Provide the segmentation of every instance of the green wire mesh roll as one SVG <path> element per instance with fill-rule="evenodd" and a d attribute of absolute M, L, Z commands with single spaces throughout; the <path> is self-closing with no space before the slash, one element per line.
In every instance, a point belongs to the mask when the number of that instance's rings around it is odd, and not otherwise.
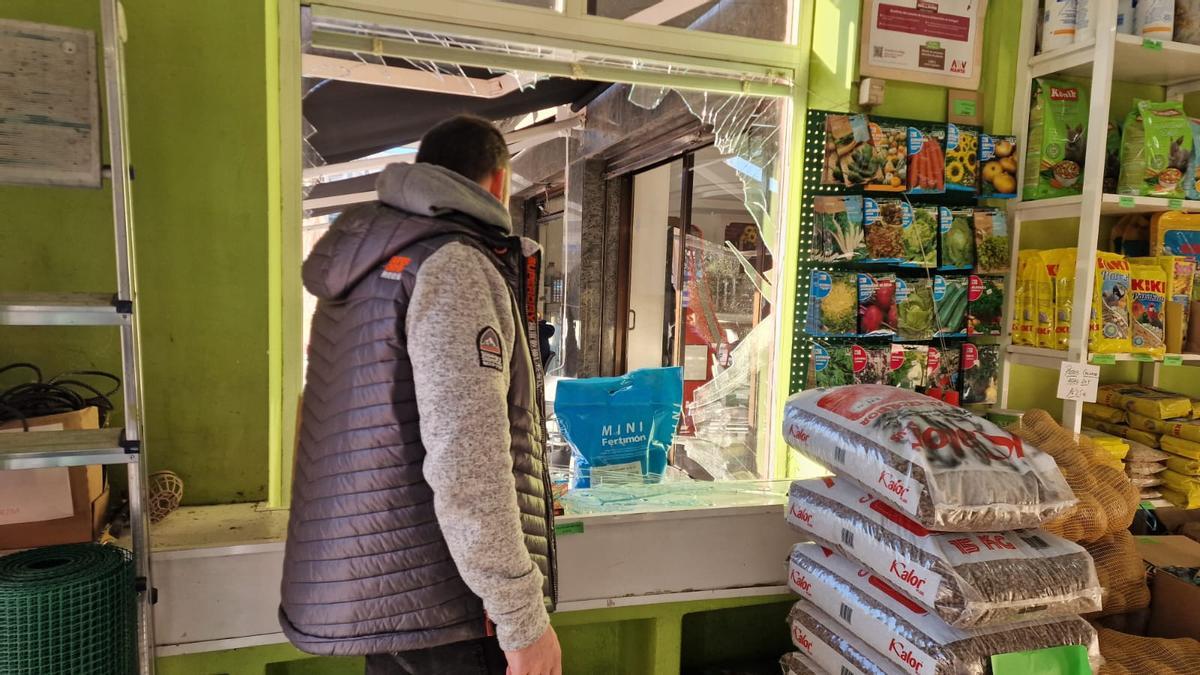
<path fill-rule="evenodd" d="M 130 552 L 117 547 L 92 544 L 76 544 L 35 549 L 0 558 L 0 675 L 129 675 L 136 669 L 136 599 L 134 566 Z"/>

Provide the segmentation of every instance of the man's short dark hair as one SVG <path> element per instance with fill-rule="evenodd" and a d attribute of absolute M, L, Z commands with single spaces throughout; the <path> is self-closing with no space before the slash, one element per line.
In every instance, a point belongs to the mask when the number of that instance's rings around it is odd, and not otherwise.
<path fill-rule="evenodd" d="M 473 115 L 459 115 L 436 125 L 422 137 L 416 159 L 416 163 L 429 163 L 449 169 L 477 182 L 482 181 L 495 172 L 508 166 L 509 154 L 506 142 L 501 132 L 487 120 Z"/>

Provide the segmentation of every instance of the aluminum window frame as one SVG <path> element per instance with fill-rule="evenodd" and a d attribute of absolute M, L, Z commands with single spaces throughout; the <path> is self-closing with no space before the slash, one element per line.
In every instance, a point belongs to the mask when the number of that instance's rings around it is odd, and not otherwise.
<path fill-rule="evenodd" d="M 285 508 L 290 504 L 292 469 L 297 438 L 303 363 L 302 325 L 303 319 L 299 258 L 302 243 L 301 80 L 301 6 L 314 6 L 333 15 L 378 21 L 385 25 L 579 50 L 622 58 L 638 55 L 687 67 L 715 67 L 737 72 L 785 76 L 791 83 L 786 92 L 774 89 L 753 92 L 789 100 L 781 122 L 782 141 L 780 151 L 790 159 L 781 165 L 780 185 L 785 188 L 779 204 L 776 246 L 778 261 L 772 304 L 776 322 L 769 393 L 770 425 L 764 425 L 769 457 L 768 476 L 786 478 L 786 447 L 782 435 L 783 404 L 788 394 L 796 279 L 785 272 L 800 243 L 798 220 L 801 200 L 802 166 L 814 8 L 812 0 L 791 0 L 787 43 L 587 16 L 586 0 L 558 0 L 557 10 L 524 7 L 486 0 L 329 0 L 319 5 L 297 0 L 267 0 L 267 25 L 268 191 L 273 206 L 268 216 L 269 431 L 268 507 Z M 633 71 L 623 82 L 730 93 L 730 78 L 713 78 L 708 84 L 695 78 L 653 75 L 643 80 Z"/>

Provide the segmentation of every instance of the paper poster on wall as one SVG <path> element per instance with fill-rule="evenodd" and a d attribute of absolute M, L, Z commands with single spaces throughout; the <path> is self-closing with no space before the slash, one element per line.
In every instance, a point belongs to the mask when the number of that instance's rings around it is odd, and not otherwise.
<path fill-rule="evenodd" d="M 977 89 L 980 81 L 982 49 L 981 29 L 987 6 L 986 0 L 864 0 L 860 56 L 860 75 L 917 82 L 960 89 Z"/>
<path fill-rule="evenodd" d="M 95 34 L 91 31 L 10 20 L 0 20 L 0 183 L 94 187 L 100 187 L 101 177 L 99 104 L 98 100 Z"/>

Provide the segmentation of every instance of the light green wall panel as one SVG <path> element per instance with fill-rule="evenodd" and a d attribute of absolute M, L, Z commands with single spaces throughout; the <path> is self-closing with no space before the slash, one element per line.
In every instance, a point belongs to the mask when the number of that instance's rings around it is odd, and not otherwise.
<path fill-rule="evenodd" d="M 192 504 L 261 500 L 267 496 L 267 258 L 266 21 L 275 21 L 261 2 L 222 0 L 199 2 L 124 0 L 128 23 L 127 64 L 131 158 L 137 174 L 133 187 L 136 222 L 146 411 L 146 438 L 152 469 L 169 468 L 182 475 L 186 485 L 185 501 Z M 5 215 L 0 221 L 0 288 L 15 290 L 110 290 L 116 287 L 109 190 L 0 186 Z M 14 360 L 33 361 L 50 372 L 86 368 L 119 372 L 119 345 L 115 329 L 0 328 L 0 365 Z M 0 4 L 0 17 L 99 29 L 99 0 L 6 0 Z"/>

